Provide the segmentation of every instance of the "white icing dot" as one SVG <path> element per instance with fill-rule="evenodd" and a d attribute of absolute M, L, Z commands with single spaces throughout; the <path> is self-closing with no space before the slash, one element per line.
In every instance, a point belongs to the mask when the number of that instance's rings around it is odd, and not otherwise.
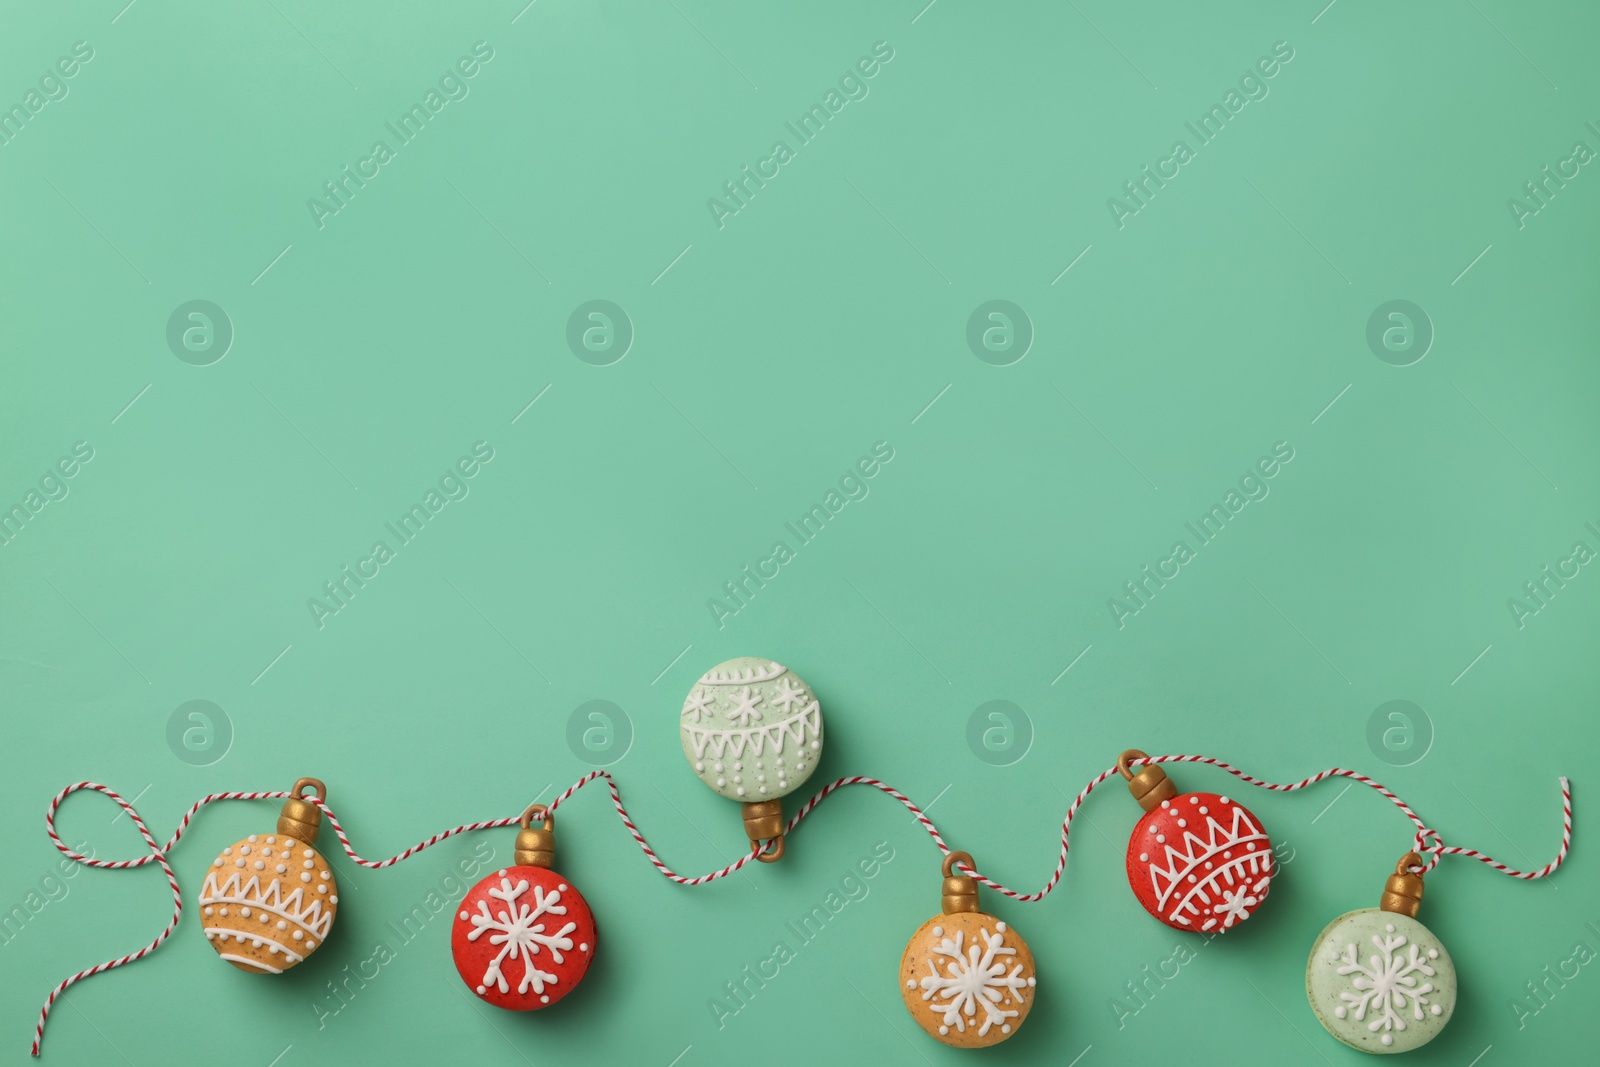
<path fill-rule="evenodd" d="M 1335 1014 L 1337 1018 L 1344 1019 L 1347 1015 L 1347 1009 L 1342 1005 L 1335 1008 Z"/>
<path fill-rule="evenodd" d="M 741 771 L 743 768 L 742 762 L 735 762 L 734 767 L 735 771 Z"/>
<path fill-rule="evenodd" d="M 943 935 L 944 931 L 942 926 L 935 926 L 932 930 L 933 936 L 938 937 Z"/>
<path fill-rule="evenodd" d="M 718 778 L 716 784 L 718 788 L 725 787 L 727 781 L 723 778 Z"/>
<path fill-rule="evenodd" d="M 1185 819 L 1177 819 L 1177 825 L 1181 828 L 1186 827 L 1187 823 Z"/>
<path fill-rule="evenodd" d="M 280 863 L 275 867 L 276 873 L 281 874 L 287 873 L 287 869 L 286 865 Z"/>
<path fill-rule="evenodd" d="M 224 856 L 232 855 L 233 850 L 231 846 L 226 848 L 222 851 Z"/>
<path fill-rule="evenodd" d="M 279 946 L 275 943 L 270 943 L 268 946 L 270 954 L 276 955 L 279 950 Z"/>
<path fill-rule="evenodd" d="M 251 850 L 250 845 L 242 845 L 239 850 L 241 855 L 246 855 L 250 854 Z"/>
<path fill-rule="evenodd" d="M 215 859 L 213 863 L 213 867 L 221 867 L 223 862 L 220 857 Z"/>
<path fill-rule="evenodd" d="M 459 914 L 459 919 L 463 921 L 467 920 L 469 916 L 467 910 L 462 910 Z"/>
<path fill-rule="evenodd" d="M 763 769 L 764 765 L 763 762 L 758 760 L 755 765 L 758 770 Z"/>
<path fill-rule="evenodd" d="M 1395 928 L 1393 924 L 1386 924 L 1385 927 L 1386 932 L 1391 933 L 1395 932 Z"/>
<path fill-rule="evenodd" d="M 1431 1013 L 1436 1016 L 1442 1014 L 1442 1007 L 1437 1004 L 1433 1004 L 1430 1008 Z"/>
<path fill-rule="evenodd" d="M 266 867 L 264 861 L 260 860 L 256 860 L 253 865 L 254 869 L 258 870 L 262 870 Z"/>
<path fill-rule="evenodd" d="M 1036 977 L 1030 976 L 1027 980 L 1027 985 L 1030 987 L 1036 987 Z"/>
<path fill-rule="evenodd" d="M 208 941 L 214 940 L 216 936 L 214 932 L 206 932 L 205 935 Z"/>
<path fill-rule="evenodd" d="M 1393 1040 L 1392 1035 L 1385 1033 L 1381 1037 L 1381 1042 L 1386 1046 L 1392 1044 Z"/>
<path fill-rule="evenodd" d="M 305 940 L 305 945 L 308 950 L 316 947 L 316 941 L 309 939 Z"/>
<path fill-rule="evenodd" d="M 1001 1028 L 1002 1033 L 1009 1034 L 1012 1030 L 1011 1024 L 1003 1024 Z"/>
<path fill-rule="evenodd" d="M 313 849 L 308 848 L 305 849 L 303 854 L 305 858 L 309 859 L 315 856 L 315 853 Z"/>
<path fill-rule="evenodd" d="M 310 874 L 304 872 L 300 875 L 303 882 L 310 882 L 311 878 Z"/>
<path fill-rule="evenodd" d="M 1212 862 L 1208 861 L 1205 864 L 1205 868 L 1208 870 L 1213 869 L 1214 865 Z"/>
<path fill-rule="evenodd" d="M 819 749 L 820 745 L 818 741 L 814 740 L 810 743 L 810 748 L 814 750 Z"/>
<path fill-rule="evenodd" d="M 499 876 L 504 877 L 507 873 L 506 869 L 501 869 L 498 873 Z"/>
<path fill-rule="evenodd" d="M 307 869 L 312 869 L 314 866 L 314 861 L 308 859 L 303 862 L 303 867 Z"/>
<path fill-rule="evenodd" d="M 320 877 L 324 880 L 329 880 L 331 877 L 331 873 L 325 870 L 321 872 Z"/>
<path fill-rule="evenodd" d="M 204 914 L 207 916 L 212 916 L 214 913 L 214 909 L 208 906 L 204 910 Z"/>
<path fill-rule="evenodd" d="M 1003 933 L 1007 928 L 1006 924 L 1002 921 L 996 923 L 996 932 Z"/>
<path fill-rule="evenodd" d="M 1198 796 L 1192 794 L 1189 798 L 1190 804 L 1198 804 Z"/>
<path fill-rule="evenodd" d="M 758 792 L 764 795 L 767 791 L 767 787 L 764 785 L 758 787 Z"/>
<path fill-rule="evenodd" d="M 948 1027 L 942 1024 L 939 1028 L 941 1035 L 948 1035 L 949 1031 Z"/>
<path fill-rule="evenodd" d="M 1147 832 L 1152 833 L 1156 833 L 1157 829 L 1153 824 L 1147 828 Z"/>
<path fill-rule="evenodd" d="M 1247 850 L 1254 851 L 1257 846 L 1256 842 L 1247 842 Z"/>
<path fill-rule="evenodd" d="M 1430 959 L 1438 959 L 1438 951 L 1435 949 L 1429 949 L 1428 955 Z"/>
<path fill-rule="evenodd" d="M 1226 796 L 1219 797 L 1220 803 L 1227 804 L 1231 803 L 1230 799 Z"/>
<path fill-rule="evenodd" d="M 258 841 L 258 835 L 249 835 L 247 839 L 249 842 L 254 843 Z"/>
<path fill-rule="evenodd" d="M 263 923 L 267 923 L 271 922 L 271 916 L 265 912 L 260 912 L 258 915 L 258 919 Z"/>
<path fill-rule="evenodd" d="M 541 1003 L 547 1004 L 551 1001 L 548 995 L 541 995 Z"/>
<path fill-rule="evenodd" d="M 236 942 L 242 944 L 245 938 L 245 935 L 241 933 L 242 934 L 236 934 L 235 937 Z"/>
<path fill-rule="evenodd" d="M 250 917 L 251 913 L 251 909 L 248 907 L 242 907 L 241 910 L 241 915 L 246 918 Z"/>
<path fill-rule="evenodd" d="M 276 925 L 277 929 L 281 931 L 287 930 L 287 924 L 285 921 L 279 920 Z"/>
<path fill-rule="evenodd" d="M 267 836 L 266 840 L 268 844 L 272 844 L 276 842 L 275 836 Z"/>
<path fill-rule="evenodd" d="M 723 772 L 723 767 L 722 763 L 718 762 L 714 766 L 715 771 L 719 773 Z"/>
<path fill-rule="evenodd" d="M 1223 853 L 1225 859 L 1231 858 L 1231 850 L 1228 850 Z"/>
<path fill-rule="evenodd" d="M 335 895 L 330 896 L 330 904 L 337 904 L 339 898 Z"/>
<path fill-rule="evenodd" d="M 745 789 L 741 786 L 736 787 L 736 794 L 742 797 L 746 793 Z"/>
<path fill-rule="evenodd" d="M 914 980 L 908 980 L 906 983 L 907 987 L 913 989 L 917 987 L 917 982 Z"/>
<path fill-rule="evenodd" d="M 1164 843 L 1166 839 L 1164 834 L 1157 834 L 1157 843 Z"/>
<path fill-rule="evenodd" d="M 319 893 L 326 894 L 328 891 L 328 886 L 324 884 L 319 884 L 317 888 L 318 888 Z"/>
<path fill-rule="evenodd" d="M 1196 876 L 1192 874 L 1188 878 L 1188 882 L 1192 883 L 1196 882 Z"/>
<path fill-rule="evenodd" d="M 246 861 L 242 858 L 236 858 L 234 862 L 237 868 L 243 868 Z"/>
<path fill-rule="evenodd" d="M 229 915 L 229 911 L 226 907 L 220 908 L 220 915 L 225 916 Z"/>
<path fill-rule="evenodd" d="M 1208 814 L 1208 808 L 1204 806 L 1199 808 L 1200 814 Z"/>
<path fill-rule="evenodd" d="M 1163 800 L 1161 804 L 1162 808 L 1167 809 L 1171 807 L 1171 800 Z"/>
<path fill-rule="evenodd" d="M 1141 853 L 1139 857 L 1140 862 L 1149 862 L 1149 857 L 1148 853 Z"/>
<path fill-rule="evenodd" d="M 567 891 L 568 887 L 565 883 L 559 883 L 558 886 L 558 892 L 563 892 Z"/>
<path fill-rule="evenodd" d="M 742 775 L 734 775 L 734 783 L 742 783 L 743 779 L 742 780 Z"/>
<path fill-rule="evenodd" d="M 697 772 L 702 772 L 706 769 L 703 762 L 697 762 L 695 766 Z"/>
<path fill-rule="evenodd" d="M 481 985 L 476 987 L 476 992 L 481 995 L 485 993 L 486 991 L 485 987 Z"/>
<path fill-rule="evenodd" d="M 579 948 L 580 952 L 588 952 L 589 948 L 588 943 L 584 942 L 579 944 Z"/>

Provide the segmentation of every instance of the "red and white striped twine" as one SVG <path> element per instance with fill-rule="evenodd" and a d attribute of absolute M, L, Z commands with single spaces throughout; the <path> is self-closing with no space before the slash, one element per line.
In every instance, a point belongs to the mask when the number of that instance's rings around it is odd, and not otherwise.
<path fill-rule="evenodd" d="M 51 800 L 46 815 L 47 833 L 58 850 L 75 861 L 93 867 L 122 870 L 157 863 L 166 875 L 173 897 L 174 912 L 165 929 L 151 942 L 139 950 L 68 976 L 51 991 L 42 1007 L 30 1052 L 38 1057 L 47 1018 L 57 998 L 68 988 L 86 978 L 145 957 L 157 949 L 175 930 L 182 915 L 182 893 L 167 858 L 201 807 L 218 800 L 287 799 L 290 792 L 219 792 L 200 799 L 185 813 L 167 844 L 159 846 L 133 805 L 109 787 L 90 781 L 67 786 Z M 1416 827 L 1411 851 L 1430 858 L 1416 871 L 1430 872 L 1445 854 L 1474 858 L 1512 877 L 1531 881 L 1550 875 L 1564 863 L 1571 845 L 1572 815 L 1570 784 L 1565 776 L 1559 778 L 1563 812 L 1562 842 L 1554 859 L 1538 870 L 1525 872 L 1510 867 L 1477 850 L 1444 844 L 1439 832 L 1428 827 L 1406 803 L 1375 779 L 1341 768 L 1331 768 L 1294 783 L 1280 784 L 1257 779 L 1216 758 L 1190 755 L 1168 755 L 1129 760 L 1131 766 L 1176 762 L 1200 763 L 1216 767 L 1254 786 L 1281 792 L 1297 791 L 1332 777 L 1345 777 L 1373 788 L 1397 806 Z M 135 860 L 98 860 L 74 851 L 56 834 L 56 812 L 66 797 L 84 789 L 108 795 L 129 815 L 151 853 Z M 774 846 L 771 842 L 755 847 L 727 866 L 700 876 L 686 877 L 671 870 L 657 855 L 624 807 L 615 778 L 605 770 L 593 770 L 582 777 L 548 804 L 551 813 L 588 783 L 604 777 L 620 820 L 652 865 L 664 876 L 684 886 L 698 886 L 733 874 Z M 1063 818 L 1058 862 L 1042 889 L 1023 895 L 962 863 L 957 867 L 987 886 L 1019 902 L 1039 902 L 1059 884 L 1067 860 L 1071 822 L 1092 790 L 1119 773 L 1115 764 L 1092 779 L 1074 798 Z M 318 797 L 305 797 L 322 809 L 347 855 L 357 864 L 372 869 L 384 869 L 460 833 L 518 825 L 521 815 L 463 825 L 438 833 L 387 859 L 374 862 L 357 855 L 333 810 Z M 785 832 L 791 834 L 822 800 L 843 787 L 871 785 L 903 804 L 946 856 L 952 851 L 932 821 L 905 795 L 878 779 L 853 775 L 830 783 L 807 801 L 788 821 Z"/>

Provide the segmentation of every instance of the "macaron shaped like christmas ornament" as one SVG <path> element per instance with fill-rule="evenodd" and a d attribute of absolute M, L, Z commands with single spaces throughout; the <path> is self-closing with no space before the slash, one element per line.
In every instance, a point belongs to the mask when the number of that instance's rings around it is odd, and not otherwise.
<path fill-rule="evenodd" d="M 1007 923 L 978 910 L 978 885 L 972 877 L 954 871 L 957 862 L 972 870 L 973 858 L 963 850 L 950 853 L 943 862 L 942 913 L 925 922 L 912 936 L 904 952 L 900 970 L 901 994 L 912 1017 L 928 1034 L 944 1044 L 964 1049 L 992 1046 L 1011 1037 L 1027 1018 L 1035 998 L 1036 978 L 1034 959 L 1025 941 Z"/>
<path fill-rule="evenodd" d="M 719 795 L 742 803 L 746 835 L 753 849 L 768 839 L 774 844 L 758 857 L 764 862 L 776 862 L 784 854 L 784 824 L 781 797 L 799 788 L 815 770 L 823 747 L 823 725 L 819 702 L 804 681 L 787 667 L 765 658 L 739 657 L 720 664 L 704 674 L 690 691 L 680 713 L 680 731 L 684 754 L 700 780 Z"/>
<path fill-rule="evenodd" d="M 1237 801 L 1213 793 L 1178 793 L 1173 783 L 1158 765 L 1147 765 L 1134 774 L 1129 761 L 1146 758 L 1146 753 L 1131 748 L 1120 755 L 1116 766 L 1145 812 L 1130 837 L 1126 858 L 1127 875 L 1134 894 L 1149 913 L 1174 929 L 1221 934 L 1249 917 L 1266 897 L 1275 868 L 1271 844 L 1257 817 Z"/>
<path fill-rule="evenodd" d="M 1441 941 L 1416 919 L 1423 891 L 1422 858 L 1414 851 L 1403 856 L 1387 880 L 1379 907 L 1351 911 L 1337 918 L 1320 933 L 1308 960 L 1306 982 L 1308 999 L 1320 1023 L 1338 1040 L 1365 1053 L 1384 1054 L 1407 1052 L 1428 1043 L 1442 1031 L 1454 1011 L 1457 989 L 1455 968 Z"/>
<path fill-rule="evenodd" d="M 339 899 L 336 883 L 328 863 L 314 847 L 321 825 L 321 810 L 303 795 L 311 787 L 319 799 L 327 798 L 324 783 L 309 777 L 295 782 L 278 819 L 276 834 L 253 834 L 224 849 L 209 868 L 198 899 L 205 936 L 222 959 L 249 973 L 280 973 L 302 962 L 325 941 L 334 920 Z"/>
<path fill-rule="evenodd" d="M 491 873 L 471 889 L 458 907 L 451 933 L 453 957 L 460 976 L 480 999 L 507 1010 L 529 1011 L 547 1007 L 568 995 L 587 973 L 597 947 L 597 926 L 587 902 L 565 877 L 551 869 L 555 850 L 553 816 L 544 804 L 533 804 L 523 814 L 514 850 L 515 865 Z M 531 819 L 541 816 L 543 828 L 532 828 Z"/>

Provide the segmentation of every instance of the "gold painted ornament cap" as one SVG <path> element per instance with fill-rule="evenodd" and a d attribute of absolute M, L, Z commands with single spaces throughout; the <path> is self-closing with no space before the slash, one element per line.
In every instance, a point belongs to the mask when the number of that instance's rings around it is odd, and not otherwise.
<path fill-rule="evenodd" d="M 783 813 L 781 799 L 742 803 L 742 812 L 746 834 L 752 848 L 757 848 L 762 840 L 773 840 L 773 847 L 757 857 L 759 861 L 770 863 L 781 859 L 785 850 Z"/>
<path fill-rule="evenodd" d="M 1146 765 L 1135 774 L 1129 764 L 1131 760 L 1147 758 L 1147 753 L 1137 749 L 1129 749 L 1120 754 L 1117 761 L 1117 769 L 1128 783 L 1130 792 L 1146 812 L 1159 808 L 1163 802 L 1174 798 L 1177 794 L 1175 786 L 1162 769 L 1156 765 Z"/>
<path fill-rule="evenodd" d="M 975 869 L 975 862 L 970 854 L 964 851 L 955 851 L 948 854 L 942 864 L 943 883 L 942 888 L 942 913 L 978 912 L 978 884 L 972 876 L 956 873 L 954 869 L 955 864 L 960 862 L 970 869 Z"/>
<path fill-rule="evenodd" d="M 320 806 L 304 798 L 305 790 L 309 787 L 314 790 L 318 800 L 326 801 L 326 787 L 322 781 L 314 778 L 304 777 L 296 781 L 291 790 L 291 795 L 282 808 L 277 824 L 278 834 L 308 845 L 315 845 L 319 834 L 322 816 Z"/>
<path fill-rule="evenodd" d="M 516 865 L 552 868 L 555 851 L 554 824 L 553 814 L 545 804 L 533 803 L 523 814 L 519 822 L 520 829 L 514 845 L 514 860 Z M 532 828 L 531 823 L 535 815 L 541 816 L 543 824 L 541 828 Z"/>
<path fill-rule="evenodd" d="M 1398 913 L 1415 918 L 1419 910 L 1424 890 L 1422 873 L 1412 871 L 1412 867 L 1421 867 L 1425 861 L 1417 852 L 1408 852 L 1398 862 L 1394 873 L 1387 878 L 1379 907 L 1381 911 Z"/>

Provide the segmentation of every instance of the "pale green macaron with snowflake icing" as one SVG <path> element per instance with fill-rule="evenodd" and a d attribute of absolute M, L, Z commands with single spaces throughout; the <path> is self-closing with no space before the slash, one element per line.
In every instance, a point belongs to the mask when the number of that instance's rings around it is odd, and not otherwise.
<path fill-rule="evenodd" d="M 822 752 L 823 726 L 819 702 L 804 681 L 787 667 L 766 658 L 742 657 L 723 662 L 705 673 L 690 690 L 680 714 L 680 733 L 685 755 L 700 780 L 724 798 L 747 803 L 775 800 L 799 788 L 813 773 Z"/>
<path fill-rule="evenodd" d="M 1417 919 L 1397 912 L 1371 908 L 1349 912 L 1330 923 L 1319 935 L 1308 961 L 1306 980 L 1308 999 L 1321 1024 L 1336 1038 L 1357 1050 L 1378 1054 L 1406 1053 L 1429 1042 L 1442 1031 L 1453 1013 L 1457 992 L 1456 970 L 1442 943 Z"/>

